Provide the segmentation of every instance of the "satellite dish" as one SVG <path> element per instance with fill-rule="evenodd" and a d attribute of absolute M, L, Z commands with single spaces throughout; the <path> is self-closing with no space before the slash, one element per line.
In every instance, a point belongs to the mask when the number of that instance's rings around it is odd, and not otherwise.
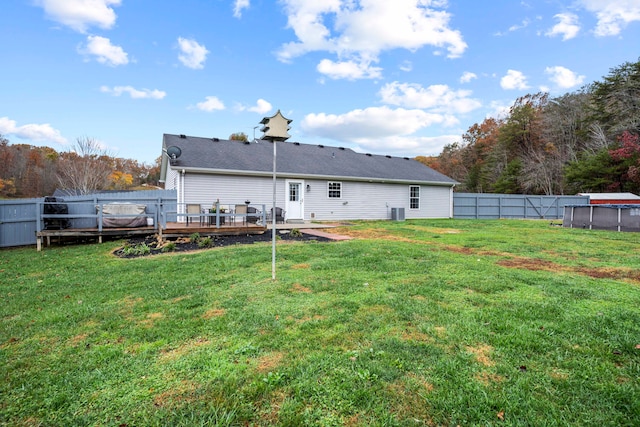
<path fill-rule="evenodd" d="M 180 157 L 181 155 L 181 150 L 179 147 L 175 146 L 170 146 L 166 151 L 166 152 L 170 159 L 174 160 Z"/>

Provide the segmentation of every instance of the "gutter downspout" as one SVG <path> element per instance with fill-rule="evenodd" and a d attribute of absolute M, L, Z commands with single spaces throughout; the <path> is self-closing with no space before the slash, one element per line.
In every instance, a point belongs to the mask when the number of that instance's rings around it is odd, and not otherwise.
<path fill-rule="evenodd" d="M 185 213 L 186 210 L 184 200 L 185 184 L 184 186 L 185 176 L 185 169 L 182 169 L 180 175 L 179 185 L 178 198 L 178 211 L 181 213 Z M 183 221 L 178 221 L 181 222 Z"/>

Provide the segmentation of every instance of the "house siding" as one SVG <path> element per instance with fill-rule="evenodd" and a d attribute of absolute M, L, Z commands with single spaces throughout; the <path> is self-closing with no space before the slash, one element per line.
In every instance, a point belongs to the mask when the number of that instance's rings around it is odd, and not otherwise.
<path fill-rule="evenodd" d="M 420 209 L 410 209 L 410 184 L 396 184 L 333 180 L 299 179 L 304 182 L 302 189 L 302 196 L 304 200 L 304 219 L 322 221 L 368 219 L 387 219 L 391 217 L 391 208 L 405 208 L 405 218 L 451 218 L 452 191 L 450 186 L 438 186 L 420 185 Z M 263 205 L 269 210 L 273 202 L 273 182 L 271 177 L 257 177 L 233 175 L 219 175 L 187 172 L 184 176 L 184 193 L 177 187 L 179 203 L 196 203 L 206 207 L 210 206 L 218 199 L 222 205 L 240 204 L 248 200 L 256 207 Z M 286 182 L 293 177 L 277 178 L 276 205 L 286 210 Z M 342 198 L 328 198 L 328 182 L 342 182 Z M 181 177 L 175 172 L 167 175 L 167 189 L 174 182 L 179 184 Z M 310 191 L 306 190 L 308 184 Z"/>
<path fill-rule="evenodd" d="M 184 203 L 197 203 L 207 207 L 212 206 L 218 199 L 222 205 L 242 204 L 247 200 L 257 207 L 262 204 L 267 205 L 267 209 L 273 204 L 273 183 L 272 178 L 222 175 L 215 175 L 188 173 L 185 176 L 185 184 Z M 276 205 L 284 207 L 285 202 L 284 187 L 284 179 L 277 179 Z"/>

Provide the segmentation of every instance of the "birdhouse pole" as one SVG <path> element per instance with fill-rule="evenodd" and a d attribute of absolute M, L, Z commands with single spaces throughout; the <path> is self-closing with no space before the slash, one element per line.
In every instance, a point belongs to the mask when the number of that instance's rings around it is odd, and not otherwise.
<path fill-rule="evenodd" d="M 273 117 L 265 117 L 261 122 L 264 126 L 261 130 L 264 134 L 262 139 L 271 141 L 273 144 L 273 192 L 272 215 L 272 280 L 276 280 L 276 223 L 277 225 L 276 216 L 277 178 L 277 141 L 286 141 L 290 136 L 287 131 L 290 129 L 289 125 L 292 120 L 285 118 L 281 113 L 279 109 Z"/>
<path fill-rule="evenodd" d="M 273 193 L 272 216 L 272 280 L 276 281 L 276 193 L 277 188 L 276 181 L 277 183 L 276 174 L 276 164 L 277 166 L 276 157 L 277 154 L 276 149 L 276 141 L 273 141 Z"/>

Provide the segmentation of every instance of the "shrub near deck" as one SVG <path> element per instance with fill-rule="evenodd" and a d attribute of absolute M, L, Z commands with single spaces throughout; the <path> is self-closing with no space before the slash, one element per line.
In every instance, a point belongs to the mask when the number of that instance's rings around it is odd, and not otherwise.
<path fill-rule="evenodd" d="M 111 255 L 122 242 L 52 248 L 37 254 L 30 248 L 0 251 L 0 358 L 0 425 L 431 425 L 636 425 L 640 417 L 640 286 L 637 257 L 640 244 L 635 235 L 549 227 L 545 221 L 424 221 L 358 223 L 335 232 L 357 237 L 347 242 L 278 244 L 278 281 L 271 281 L 271 246 L 269 242 L 129 259 Z"/>

